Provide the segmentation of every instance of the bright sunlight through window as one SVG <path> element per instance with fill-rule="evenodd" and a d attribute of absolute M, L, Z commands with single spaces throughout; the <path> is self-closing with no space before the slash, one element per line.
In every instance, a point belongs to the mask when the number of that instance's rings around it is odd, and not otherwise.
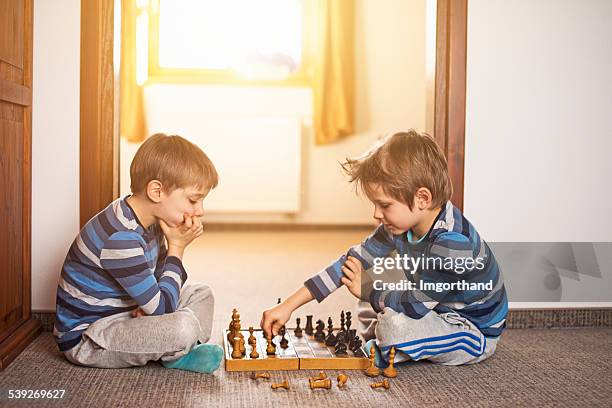
<path fill-rule="evenodd" d="M 250 79 L 281 79 L 286 78 L 302 69 L 303 57 L 303 20 L 302 0 L 159 0 L 158 51 L 158 65 L 160 70 L 178 70 L 229 71 L 240 77 Z"/>

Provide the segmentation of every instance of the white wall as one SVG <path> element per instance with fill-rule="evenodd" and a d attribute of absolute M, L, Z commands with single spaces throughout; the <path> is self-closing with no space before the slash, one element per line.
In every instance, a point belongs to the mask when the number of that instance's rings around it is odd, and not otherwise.
<path fill-rule="evenodd" d="M 468 14 L 467 97 L 464 211 L 486 239 L 501 241 L 612 241 L 611 192 L 610 188 L 612 137 L 612 82 L 609 77 L 612 70 L 612 2 L 605 0 L 574 1 L 570 0 L 509 1 L 503 0 L 470 0 Z"/>
<path fill-rule="evenodd" d="M 425 105 L 426 95 L 425 52 L 426 0 L 387 0 L 383 2 L 356 0 L 356 9 L 356 134 L 331 145 L 315 146 L 311 128 L 307 128 L 304 135 L 303 154 L 303 190 L 302 209 L 297 216 L 244 214 L 208 214 L 205 220 L 221 222 L 292 222 L 308 224 L 371 224 L 371 206 L 363 199 L 355 196 L 353 188 L 342 173 L 338 163 L 347 157 L 361 154 L 379 137 L 389 132 L 413 128 L 425 130 Z M 123 143 L 121 177 L 125 180 L 134 147 Z M 235 147 L 228 145 L 227 151 L 231 152 Z M 127 191 L 124 180 L 122 188 L 123 192 Z M 173 133 L 173 129 L 165 129 L 169 133 Z M 174 99 L 171 103 L 181 103 Z"/>
<path fill-rule="evenodd" d="M 610 177 L 612 173 L 612 123 L 609 118 L 612 111 L 612 41 L 612 2 L 605 0 L 574 1 L 570 0 L 470 0 L 468 13 L 467 96 L 464 211 L 485 239 L 490 241 L 524 242 L 528 241 L 551 242 L 602 241 L 586 259 L 590 265 L 596 259 L 595 268 L 583 268 L 579 275 L 567 264 L 552 268 L 545 261 L 551 260 L 551 254 L 529 254 L 532 263 L 518 262 L 518 268 L 511 268 L 520 252 L 513 251 L 506 257 L 496 252 L 505 276 L 510 300 L 553 301 L 550 305 L 566 307 L 571 304 L 554 302 L 582 302 L 594 306 L 610 305 L 612 289 L 612 258 L 610 254 L 612 230 Z M 514 305 L 542 307 L 538 302 Z M 556 254 L 555 258 L 563 258 L 569 254 Z"/>
<path fill-rule="evenodd" d="M 32 157 L 32 310 L 53 310 L 55 306 L 55 292 L 61 267 L 69 246 L 79 230 L 79 92 L 80 40 L 80 0 L 34 0 L 34 7 Z"/>

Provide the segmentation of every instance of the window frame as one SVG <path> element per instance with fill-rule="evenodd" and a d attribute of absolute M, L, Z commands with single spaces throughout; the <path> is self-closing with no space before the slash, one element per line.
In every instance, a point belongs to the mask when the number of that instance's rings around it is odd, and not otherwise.
<path fill-rule="evenodd" d="M 302 57 L 299 69 L 285 78 L 277 79 L 252 79 L 243 77 L 230 70 L 220 70 L 189 68 L 164 68 L 159 65 L 159 11 L 160 0 L 149 0 L 147 9 L 148 15 L 148 40 L 147 83 L 215 84 L 263 86 L 312 86 L 312 80 L 314 69 L 314 23 L 312 1 L 306 0 L 301 0 L 303 11 L 302 40 Z"/>

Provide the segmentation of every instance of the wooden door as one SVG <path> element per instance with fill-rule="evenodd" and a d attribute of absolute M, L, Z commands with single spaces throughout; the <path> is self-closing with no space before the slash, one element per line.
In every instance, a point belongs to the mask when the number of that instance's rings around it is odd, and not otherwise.
<path fill-rule="evenodd" d="M 31 134 L 32 92 L 32 0 L 0 0 L 0 7 L 0 368 L 6 367 L 40 331 L 40 324 L 31 317 L 30 245 L 31 241 Z"/>

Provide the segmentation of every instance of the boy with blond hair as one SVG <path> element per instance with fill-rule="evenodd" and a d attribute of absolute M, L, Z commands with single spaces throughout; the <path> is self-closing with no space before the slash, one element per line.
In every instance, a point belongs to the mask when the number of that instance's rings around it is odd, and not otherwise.
<path fill-rule="evenodd" d="M 447 365 L 471 364 L 484 360 L 494 353 L 499 337 L 504 329 L 507 312 L 507 295 L 498 265 L 490 249 L 471 224 L 451 202 L 452 188 L 443 153 L 431 137 L 412 130 L 385 138 L 362 157 L 342 164 L 344 169 L 374 205 L 374 218 L 381 224 L 362 243 L 349 249 L 348 253 L 314 276 L 283 302 L 263 313 L 261 327 L 267 333 L 276 333 L 290 318 L 294 310 L 315 298 L 319 303 L 343 284 L 357 298 L 369 303 L 368 307 L 360 306 L 359 317 L 362 334 L 368 342 L 365 347 L 367 352 L 374 346 L 378 366 L 385 366 L 392 346 L 396 351 L 395 362 L 425 360 Z M 396 264 L 402 268 L 406 277 L 400 282 L 385 282 L 383 265 Z"/>
<path fill-rule="evenodd" d="M 92 367 L 115 368 L 144 365 L 149 361 L 160 360 L 165 367 L 208 373 L 219 367 L 223 351 L 219 346 L 205 343 L 210 339 L 214 302 L 212 290 L 206 285 L 198 283 L 183 286 L 188 277 L 181 261 L 185 248 L 204 231 L 200 219 L 203 214 L 203 201 L 211 189 L 217 186 L 218 176 L 214 165 L 202 150 L 182 137 L 157 134 L 147 139 L 137 151 L 130 168 L 132 195 L 117 199 L 87 222 L 71 246 L 64 263 L 58 288 L 54 334 L 60 350 L 71 363 Z"/>

